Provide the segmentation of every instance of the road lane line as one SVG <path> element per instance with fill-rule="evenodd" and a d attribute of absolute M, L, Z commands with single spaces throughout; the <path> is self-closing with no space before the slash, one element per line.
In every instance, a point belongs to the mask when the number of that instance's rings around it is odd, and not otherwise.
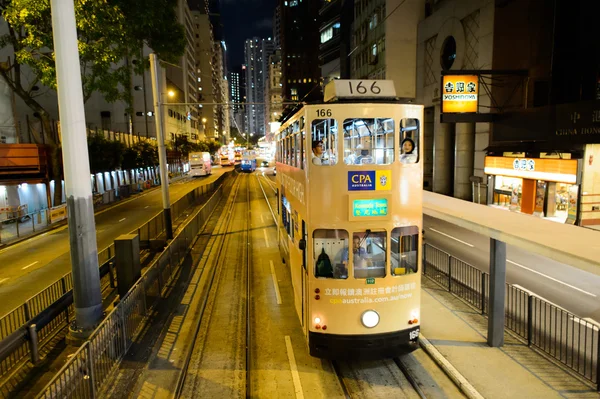
<path fill-rule="evenodd" d="M 38 263 L 39 263 L 39 261 L 35 261 L 37 262 L 34 262 L 22 268 L 22 270 L 24 270 Z"/>
<path fill-rule="evenodd" d="M 468 246 L 472 248 L 475 246 L 471 244 L 456 238 L 447 234 L 437 230 L 433 228 L 429 228 L 430 230 L 447 237 L 463 244 Z"/>
<path fill-rule="evenodd" d="M 517 263 L 508 259 L 507 258 L 507 262 L 537 274 L 544 277 L 573 289 L 581 292 L 585 294 L 594 297 L 598 297 L 594 294 L 588 292 L 579 288 L 563 282 L 559 280 L 532 269 Z"/>
<path fill-rule="evenodd" d="M 10 278 L 3 278 L 1 279 L 0 280 L 0 284 L 9 279 Z"/>
<path fill-rule="evenodd" d="M 290 366 L 290 370 L 292 375 L 296 398 L 299 399 L 303 399 L 304 397 L 300 379 L 291 342 L 290 336 L 285 336 L 285 340 L 288 357 L 289 362 Z"/>
<path fill-rule="evenodd" d="M 118 221 L 121 222 L 125 220 L 126 220 L 126 218 L 122 218 L 122 219 Z"/>
<path fill-rule="evenodd" d="M 275 289 L 276 296 L 277 300 L 277 304 L 280 305 L 282 304 L 282 301 L 279 288 L 278 285 L 275 271 L 273 261 L 270 260 L 270 266 L 272 278 Z"/>
<path fill-rule="evenodd" d="M 268 237 L 266 231 L 267 230 L 263 230 L 264 235 L 266 244 L 267 247 L 271 246 L 269 244 Z"/>
<path fill-rule="evenodd" d="M 144 207 L 144 209 L 145 209 L 149 208 L 149 204 L 148 206 Z"/>

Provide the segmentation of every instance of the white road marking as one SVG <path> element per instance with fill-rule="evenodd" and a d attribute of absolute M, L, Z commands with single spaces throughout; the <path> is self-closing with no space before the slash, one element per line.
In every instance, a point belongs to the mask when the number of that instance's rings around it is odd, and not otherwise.
<path fill-rule="evenodd" d="M 291 342 L 290 336 L 285 336 L 285 340 L 288 357 L 289 362 L 293 380 L 295 390 L 295 394 L 297 399 L 304 398 L 303 392 L 295 358 L 293 351 L 293 348 Z"/>
<path fill-rule="evenodd" d="M 144 207 L 144 209 L 145 209 L 149 208 L 149 204 L 148 206 Z"/>
<path fill-rule="evenodd" d="M 122 219 L 118 221 L 121 222 L 125 220 L 126 220 L 126 218 L 122 218 Z"/>
<path fill-rule="evenodd" d="M 429 228 L 430 230 L 447 237 L 463 244 L 468 246 L 472 248 L 475 246 L 471 244 L 456 238 L 447 234 L 432 228 Z"/>
<path fill-rule="evenodd" d="M 264 218 L 262 214 L 260 214 L 261 222 L 264 223 Z"/>
<path fill-rule="evenodd" d="M 581 292 L 587 295 L 594 297 L 596 297 L 596 295 L 592 293 L 590 293 L 579 288 L 563 282 L 559 280 L 527 267 L 517 263 L 508 259 L 507 258 L 507 262 L 537 274 L 544 277 L 573 289 Z"/>
<path fill-rule="evenodd" d="M 34 262 L 28 265 L 23 267 L 22 270 L 24 270 L 38 263 L 39 263 L 39 261 L 35 261 L 37 262 Z"/>
<path fill-rule="evenodd" d="M 266 231 L 267 230 L 263 230 L 264 235 L 266 244 L 267 247 L 271 246 L 269 244 L 269 242 L 268 237 Z"/>
<path fill-rule="evenodd" d="M 1 279 L 0 280 L 0 284 L 9 279 L 10 278 L 3 278 Z"/>
<path fill-rule="evenodd" d="M 275 290 L 277 300 L 277 304 L 280 305 L 282 304 L 282 301 L 279 288 L 278 285 L 275 271 L 273 261 L 270 260 L 270 266 L 272 278 Z"/>

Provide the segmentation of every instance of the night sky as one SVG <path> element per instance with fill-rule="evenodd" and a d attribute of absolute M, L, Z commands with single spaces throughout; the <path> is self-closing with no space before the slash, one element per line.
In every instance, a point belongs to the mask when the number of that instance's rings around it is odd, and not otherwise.
<path fill-rule="evenodd" d="M 277 0 L 220 0 L 221 13 L 223 28 L 223 34 L 226 42 L 228 55 L 228 69 L 230 70 L 243 63 L 244 51 L 244 41 L 255 36 L 262 38 L 273 37 L 273 17 Z"/>

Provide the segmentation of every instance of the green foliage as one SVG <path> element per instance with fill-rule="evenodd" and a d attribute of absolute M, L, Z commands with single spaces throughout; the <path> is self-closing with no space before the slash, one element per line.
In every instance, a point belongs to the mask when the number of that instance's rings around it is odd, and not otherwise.
<path fill-rule="evenodd" d="M 125 148 L 124 144 L 118 141 L 109 141 L 102 135 L 94 135 L 88 138 L 88 148 L 90 163 L 90 169 L 91 173 L 97 173 L 111 171 L 121 167 L 124 156 Z"/>
<path fill-rule="evenodd" d="M 124 150 L 123 157 L 121 164 L 121 168 L 124 170 L 128 170 L 153 166 L 159 165 L 158 156 L 158 148 L 147 142 L 140 142 Z"/>

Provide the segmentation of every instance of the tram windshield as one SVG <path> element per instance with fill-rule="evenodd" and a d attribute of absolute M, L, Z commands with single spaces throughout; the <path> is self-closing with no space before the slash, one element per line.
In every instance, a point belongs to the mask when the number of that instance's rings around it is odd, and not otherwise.
<path fill-rule="evenodd" d="M 385 277 L 386 271 L 386 246 L 387 236 L 386 232 L 376 232 L 368 231 L 353 234 L 352 243 L 352 260 L 354 275 L 355 278 L 360 279 L 374 277 Z M 342 260 L 348 262 L 348 252 L 346 252 Z"/>
<path fill-rule="evenodd" d="M 391 240 L 391 272 L 393 276 L 405 275 L 407 274 L 416 273 L 418 268 L 418 251 L 419 229 L 415 226 L 411 226 L 396 228 L 392 231 Z"/>
<path fill-rule="evenodd" d="M 344 132 L 344 160 L 347 165 L 359 165 L 370 164 L 385 165 L 393 163 L 395 142 L 394 137 L 394 120 L 390 118 L 355 118 L 344 120 L 343 126 Z"/>

